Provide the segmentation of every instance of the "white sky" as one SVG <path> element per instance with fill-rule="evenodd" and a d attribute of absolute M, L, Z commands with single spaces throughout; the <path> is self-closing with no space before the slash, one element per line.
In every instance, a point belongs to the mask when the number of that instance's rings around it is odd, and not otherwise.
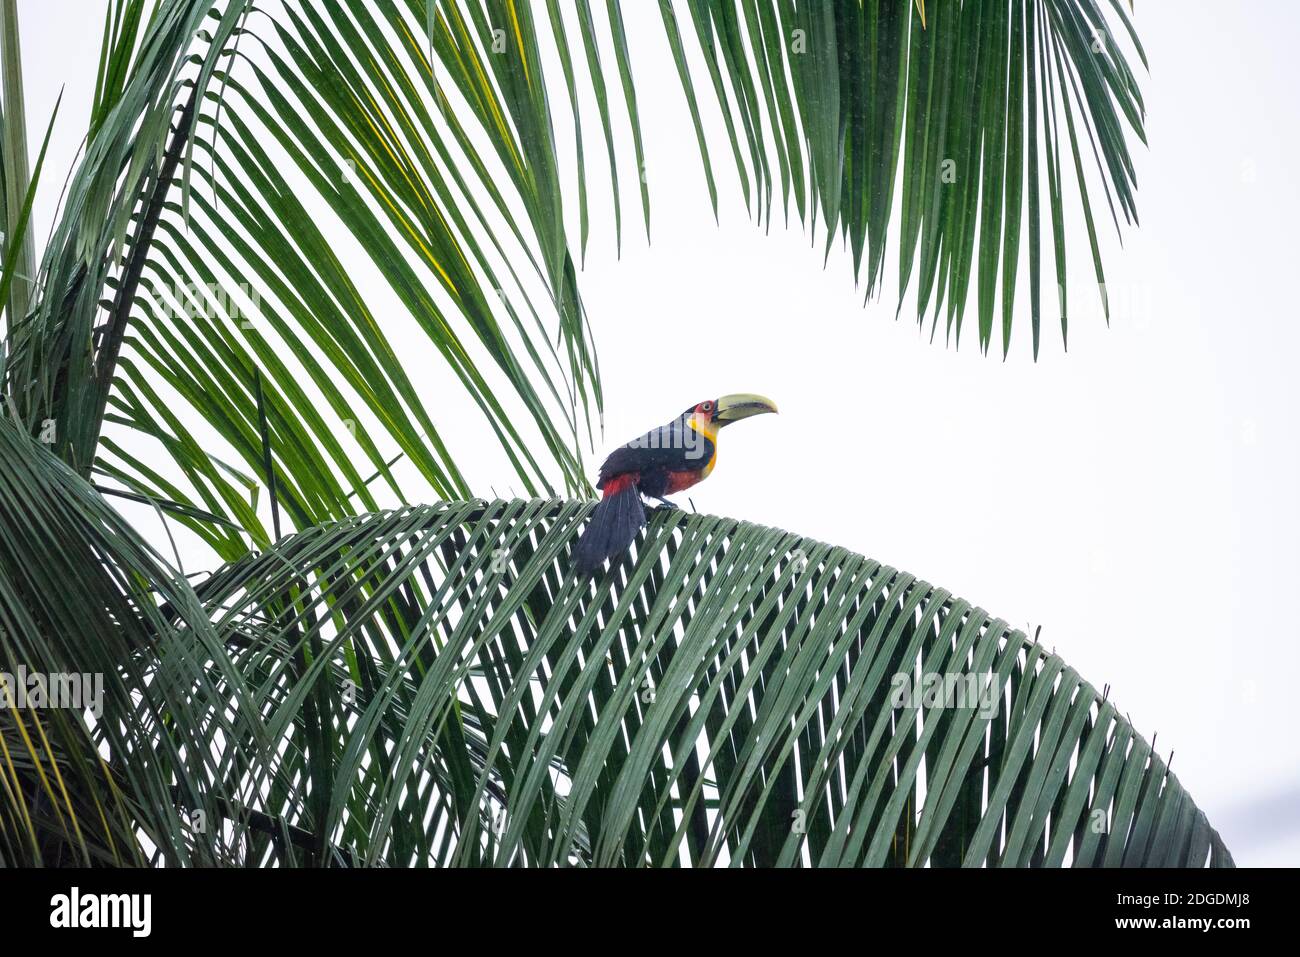
<path fill-rule="evenodd" d="M 638 83 L 652 206 L 652 244 L 647 246 L 636 219 L 635 170 L 626 170 L 624 255 L 614 258 L 608 190 L 592 190 L 592 236 L 580 284 L 596 335 L 606 397 L 606 451 L 702 399 L 737 390 L 769 394 L 783 411 L 727 429 L 714 475 L 689 494 L 698 509 L 789 529 L 851 548 L 940 585 L 1023 628 L 1043 626 L 1043 640 L 1120 706 L 1158 747 L 1242 864 L 1300 864 L 1300 736 L 1294 734 L 1299 627 L 1292 618 L 1300 537 L 1300 389 L 1294 369 L 1300 338 L 1293 293 L 1300 215 L 1293 158 L 1299 154 L 1294 43 L 1300 8 L 1284 0 L 1227 6 L 1202 0 L 1145 0 L 1135 18 L 1153 68 L 1143 80 L 1150 149 L 1137 145 L 1139 229 L 1127 231 L 1123 250 L 1101 221 L 1113 315 L 1107 330 L 1095 303 L 1083 224 L 1071 223 L 1073 314 L 1068 356 L 1048 323 L 1040 362 L 1030 361 L 1026 314 L 1007 362 L 979 356 L 973 314 L 960 352 L 929 341 L 907 318 L 894 322 L 894 288 L 863 308 L 848 256 L 836 249 L 827 265 L 799 228 L 762 231 L 747 219 L 726 150 L 716 153 L 722 224 L 713 223 L 690 125 L 654 3 L 624 5 L 636 70 L 660 70 L 662 83 Z M 67 87 L 35 216 L 40 243 L 86 124 L 102 22 L 102 3 L 86 0 L 19 0 L 33 153 L 61 84 Z M 452 426 L 461 460 L 493 463 L 468 420 Z M 504 493 L 513 480 L 488 468 L 475 481 Z M 593 124 L 587 158 L 604 152 Z"/>

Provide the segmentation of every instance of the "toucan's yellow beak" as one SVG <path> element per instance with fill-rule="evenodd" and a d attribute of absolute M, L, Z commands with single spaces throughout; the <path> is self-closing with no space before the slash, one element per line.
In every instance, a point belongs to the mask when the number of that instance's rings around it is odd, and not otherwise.
<path fill-rule="evenodd" d="M 713 420 L 721 425 L 764 413 L 777 413 L 777 407 L 771 400 L 763 396 L 754 394 L 733 394 L 724 396 L 717 400 L 717 411 Z"/>

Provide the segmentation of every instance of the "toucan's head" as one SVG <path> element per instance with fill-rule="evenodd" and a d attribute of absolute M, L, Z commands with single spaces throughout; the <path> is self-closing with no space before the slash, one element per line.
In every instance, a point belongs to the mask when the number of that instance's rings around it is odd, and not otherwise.
<path fill-rule="evenodd" d="M 687 410 L 685 414 L 692 417 L 700 425 L 714 430 L 732 422 L 764 413 L 777 413 L 777 407 L 771 400 L 759 395 L 751 394 L 729 394 L 714 400 L 706 400 Z"/>

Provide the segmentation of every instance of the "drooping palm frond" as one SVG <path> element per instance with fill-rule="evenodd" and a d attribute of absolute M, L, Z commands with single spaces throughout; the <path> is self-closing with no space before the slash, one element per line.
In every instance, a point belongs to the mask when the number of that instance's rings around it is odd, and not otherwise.
<path fill-rule="evenodd" d="M 73 471 L 7 418 L 0 418 L 0 865 L 233 865 L 250 862 L 290 865 L 359 864 L 355 852 L 295 819 L 266 813 L 263 807 L 324 807 L 331 772 L 319 744 L 351 672 L 317 654 L 314 636 L 295 646 L 289 633 L 267 638 L 310 600 L 306 579 L 289 581 L 274 595 L 258 592 L 258 613 L 233 616 L 210 594 L 207 604 Z M 445 797 L 459 781 L 483 778 L 487 742 L 471 702 L 460 707 L 455 743 L 402 741 L 408 726 L 397 706 L 378 718 L 384 748 L 423 747 L 429 786 Z M 361 569 L 331 569 L 331 582 L 347 607 L 346 583 Z M 501 788 L 489 783 L 486 793 L 503 801 Z"/>
<path fill-rule="evenodd" d="M 1022 239 L 1027 237 L 1032 341 L 1037 356 L 1041 318 L 1059 306 L 1063 340 L 1067 326 L 1066 217 L 1076 195 L 1105 309 L 1105 283 L 1093 211 L 1103 194 L 1114 226 L 1137 221 L 1129 137 L 1143 141 L 1143 101 L 1125 47 L 1146 59 L 1121 0 L 1111 0 L 1108 15 L 1097 0 L 990 0 L 920 4 L 899 0 L 828 3 L 817 0 L 743 0 L 739 3 L 660 0 L 692 111 L 697 115 L 703 80 L 686 67 L 683 33 L 692 38 L 704 56 L 715 101 L 720 103 L 746 196 L 761 218 L 793 198 L 800 214 L 814 225 L 820 216 L 828 247 L 837 234 L 847 241 L 869 297 L 882 280 L 887 242 L 897 214 L 899 310 L 912 278 L 917 280 L 916 317 L 921 322 L 930 307 L 936 324 L 946 302 L 946 332 L 958 340 L 973 279 L 980 348 L 993 342 L 1000 286 L 1002 352 L 1009 350 Z M 1043 272 L 1044 221 L 1050 217 L 1055 283 Z M 709 147 L 701 134 L 700 145 L 707 164 Z M 1075 192 L 1067 185 L 1062 156 Z M 1060 297 L 1043 295 L 1055 285 Z"/>
<path fill-rule="evenodd" d="M 262 669 L 256 683 L 269 700 L 267 726 L 297 791 L 274 795 L 257 810 L 364 864 L 821 865 L 1230 865 L 1229 852 L 1165 764 L 1119 712 L 1055 654 L 940 588 L 857 555 L 781 531 L 724 519 L 658 510 L 632 557 L 592 584 L 570 575 L 568 553 L 589 504 L 518 500 L 457 503 L 354 518 L 287 538 L 220 571 L 197 589 L 217 631 Z"/>
<path fill-rule="evenodd" d="M 390 468 L 397 459 L 412 465 L 424 483 L 420 497 L 464 497 L 470 490 L 427 392 L 428 371 L 415 365 L 402 328 L 418 330 L 451 388 L 469 397 L 528 491 L 551 491 L 556 466 L 565 489 L 588 488 L 577 450 L 588 433 L 587 414 L 599 401 L 599 383 L 567 244 L 546 100 L 524 71 L 517 83 L 490 50 L 495 41 L 472 5 L 437 12 L 429 39 L 421 4 L 291 3 L 273 6 L 243 27 L 207 96 L 195 104 L 193 189 L 169 194 L 145 266 L 108 419 L 150 437 L 179 465 L 181 476 L 160 475 L 122 448 L 119 432 L 106 441 L 99 469 L 131 490 L 223 516 L 263 546 L 269 539 L 237 478 L 200 436 L 215 430 L 236 467 L 257 475 L 264 444 L 270 445 L 282 507 L 298 529 L 377 507 L 375 482 L 400 499 L 408 494 Z M 248 546 L 212 526 L 191 522 L 227 559 Z M 269 435 L 262 436 L 253 386 L 261 382 Z M 385 289 L 381 297 L 360 275 L 367 272 Z M 525 424 L 507 406 L 511 401 L 527 413 Z M 379 299 L 389 298 L 397 312 L 380 310 Z M 433 72 L 426 43 L 443 66 Z"/>
<path fill-rule="evenodd" d="M 0 685 L 0 866 L 76 864 L 84 866 L 143 864 L 157 856 L 172 864 L 232 864 L 248 823 L 232 811 L 240 795 L 226 784 L 232 774 L 253 791 L 276 777 L 252 690 L 230 660 L 193 592 L 79 476 L 5 416 L 0 417 Z"/>

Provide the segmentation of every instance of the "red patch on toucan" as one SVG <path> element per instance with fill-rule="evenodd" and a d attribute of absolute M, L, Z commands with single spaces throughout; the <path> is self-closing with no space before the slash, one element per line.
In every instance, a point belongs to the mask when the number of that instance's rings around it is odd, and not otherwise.
<path fill-rule="evenodd" d="M 703 479 L 702 470 L 686 470 L 682 471 L 673 471 L 669 473 L 669 480 L 664 494 L 671 494 L 682 491 L 693 486 Z"/>
<path fill-rule="evenodd" d="M 607 498 L 620 493 L 630 487 L 635 485 L 640 473 L 624 473 L 609 479 L 605 484 L 603 488 L 603 497 Z"/>

